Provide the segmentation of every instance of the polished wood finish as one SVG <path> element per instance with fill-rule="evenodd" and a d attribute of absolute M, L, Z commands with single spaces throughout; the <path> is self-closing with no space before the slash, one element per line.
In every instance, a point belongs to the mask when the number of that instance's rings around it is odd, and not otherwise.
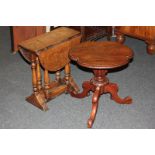
<path fill-rule="evenodd" d="M 37 78 L 37 86 L 38 90 L 41 90 L 42 88 L 42 83 L 41 70 L 39 62 L 39 58 L 37 56 L 36 61 L 37 68 L 36 66 L 36 68 L 37 72 L 36 70 Z"/>
<path fill-rule="evenodd" d="M 71 90 L 77 93 L 79 90 L 78 86 L 76 84 L 71 75 L 70 65 L 70 61 L 68 55 L 69 50 L 74 46 L 79 44 L 81 39 L 81 35 L 80 32 L 69 28 L 63 27 L 58 28 L 52 31 L 33 38 L 27 40 L 20 43 L 19 46 L 19 50 L 26 60 L 30 62 L 31 63 L 32 75 L 32 80 L 33 92 L 30 96 L 26 98 L 27 101 L 41 109 L 45 111 L 48 110 L 47 102 L 50 100 L 63 93 L 70 92 Z M 57 73 L 55 75 L 55 79 L 51 79 L 50 80 L 49 71 Z M 65 75 L 62 79 L 61 77 L 61 73 L 60 73 L 63 68 L 65 71 Z M 43 67 L 44 71 L 44 76 L 42 77 L 41 72 L 41 66 Z M 44 79 L 42 84 L 42 79 L 43 77 Z"/>
<path fill-rule="evenodd" d="M 129 49 L 127 46 L 119 44 L 119 43 L 107 41 L 108 42 L 95 42 L 91 41 L 93 42 L 86 42 L 79 45 L 77 46 L 79 47 L 72 48 L 71 52 L 70 53 L 70 58 L 75 61 L 76 61 L 82 66 L 89 68 L 100 69 L 104 68 L 105 69 L 116 68 L 126 64 L 128 61 L 128 60 L 132 58 L 133 54 Z"/>
<path fill-rule="evenodd" d="M 32 73 L 32 78 L 33 92 L 36 93 L 37 91 L 37 79 L 36 66 L 36 62 L 35 61 L 36 59 L 33 55 L 32 57 L 32 61 L 31 65 Z"/>
<path fill-rule="evenodd" d="M 18 48 L 18 44 L 21 42 L 34 37 L 42 34 L 46 32 L 46 26 L 13 26 L 11 27 L 12 43 L 13 47 L 11 48 L 13 48 L 13 52 L 17 52 Z"/>
<path fill-rule="evenodd" d="M 116 40 L 121 43 L 124 43 L 125 39 L 125 35 L 126 35 L 140 39 L 144 40 L 146 42 L 147 46 L 147 50 L 148 54 L 155 54 L 155 26 L 116 26 L 115 29 L 116 36 Z"/>
<path fill-rule="evenodd" d="M 79 98 L 83 98 L 89 95 L 89 91 L 95 92 L 94 93 L 92 99 L 92 110 L 89 118 L 87 124 L 88 128 L 91 128 L 95 119 L 96 113 L 97 113 L 99 97 L 103 94 L 106 93 L 110 93 L 111 95 L 111 99 L 112 99 L 118 103 L 123 104 L 128 104 L 132 103 L 132 101 L 131 97 L 127 97 L 123 99 L 118 96 L 117 91 L 118 93 L 118 88 L 117 84 L 111 83 L 110 83 L 108 78 L 106 76 L 109 70 L 123 66 L 129 63 L 130 59 L 132 59 L 133 55 L 133 53 L 131 49 L 126 46 L 116 42 L 85 42 L 73 48 L 72 49 L 69 54 L 70 58 L 75 61 L 80 65 L 84 67 L 89 68 L 93 70 L 94 76 L 90 81 L 84 81 L 82 87 L 83 87 L 83 91 L 82 92 L 77 94 L 72 91 L 71 94 L 74 97 Z"/>

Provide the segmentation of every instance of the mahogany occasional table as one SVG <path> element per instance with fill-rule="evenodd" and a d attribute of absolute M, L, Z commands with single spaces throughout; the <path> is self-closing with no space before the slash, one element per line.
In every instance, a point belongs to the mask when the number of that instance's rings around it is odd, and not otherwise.
<path fill-rule="evenodd" d="M 132 99 L 128 96 L 123 99 L 118 96 L 117 91 L 118 93 L 118 88 L 117 84 L 113 83 L 110 83 L 106 75 L 107 74 L 109 70 L 123 66 L 129 63 L 130 59 L 134 58 L 133 57 L 133 53 L 131 49 L 126 46 L 116 42 L 105 41 L 107 42 L 88 42 L 82 43 L 71 49 L 69 53 L 70 58 L 78 63 L 79 65 L 93 70 L 94 76 L 90 81 L 85 81 L 82 86 L 84 91 L 78 94 L 77 94 L 72 91 L 71 96 L 78 98 L 83 98 L 89 95 L 89 91 L 93 91 L 94 93 L 92 99 L 92 110 L 89 118 L 87 124 L 88 128 L 91 128 L 93 124 L 97 112 L 98 106 L 99 96 L 105 93 L 110 93 L 111 95 L 111 99 L 112 99 L 118 103 L 123 104 L 128 104 L 132 103 Z"/>

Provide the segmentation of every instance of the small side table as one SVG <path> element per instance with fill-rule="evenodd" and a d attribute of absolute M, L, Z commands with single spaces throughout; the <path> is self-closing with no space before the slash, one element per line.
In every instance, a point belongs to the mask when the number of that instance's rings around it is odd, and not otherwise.
<path fill-rule="evenodd" d="M 92 99 L 92 110 L 89 118 L 87 124 L 88 128 L 91 128 L 93 124 L 96 114 L 98 107 L 99 96 L 105 93 L 110 93 L 111 95 L 111 99 L 112 99 L 118 103 L 123 104 L 128 104 L 132 103 L 132 99 L 129 96 L 123 99 L 118 96 L 117 91 L 118 93 L 118 88 L 117 84 L 112 83 L 111 84 L 106 76 L 106 75 L 110 69 L 112 69 L 120 67 L 125 65 L 129 63 L 130 59 L 133 58 L 133 53 L 131 49 L 124 45 L 119 44 L 121 43 L 106 41 L 108 42 L 87 42 L 80 44 L 73 48 L 72 49 L 69 54 L 70 58 L 78 63 L 79 65 L 93 70 L 94 76 L 90 81 L 85 81 L 82 86 L 83 88 L 83 92 L 76 94 L 73 92 L 71 92 L 71 96 L 78 98 L 83 98 L 89 95 L 89 91 L 93 91 L 94 93 Z"/>
<path fill-rule="evenodd" d="M 66 27 L 61 27 L 52 31 L 38 36 L 27 40 L 20 43 L 18 48 L 20 52 L 25 59 L 31 63 L 33 93 L 29 96 L 25 100 L 44 111 L 48 110 L 47 102 L 54 98 L 63 93 L 67 93 L 69 89 L 75 90 L 73 91 L 78 92 L 78 87 L 75 82 L 72 76 L 71 75 L 70 64 L 70 60 L 68 56 L 69 50 L 73 47 L 79 44 L 80 44 L 81 36 L 80 32 Z M 51 79 L 49 75 L 50 71 L 51 72 L 55 73 L 55 79 Z M 64 77 L 61 77 L 61 72 L 63 68 L 64 70 Z M 43 69 L 43 76 L 41 70 L 41 69 Z"/>

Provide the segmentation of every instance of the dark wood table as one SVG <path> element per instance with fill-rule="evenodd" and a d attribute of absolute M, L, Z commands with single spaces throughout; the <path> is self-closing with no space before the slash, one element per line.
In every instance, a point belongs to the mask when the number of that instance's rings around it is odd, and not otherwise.
<path fill-rule="evenodd" d="M 132 101 L 131 97 L 127 97 L 123 99 L 118 96 L 117 91 L 118 93 L 118 88 L 117 84 L 111 83 L 110 83 L 108 78 L 106 76 L 109 70 L 123 66 L 129 63 L 130 59 L 132 59 L 133 55 L 133 53 L 131 49 L 124 45 L 119 44 L 121 43 L 106 41 L 108 42 L 87 42 L 80 44 L 72 49 L 69 54 L 70 58 L 75 61 L 81 66 L 88 68 L 93 70 L 94 76 L 91 80 L 87 81 L 84 82 L 82 86 L 83 88 L 83 92 L 76 94 L 74 92 L 70 92 L 73 97 L 82 98 L 88 96 L 90 90 L 94 92 L 92 99 L 92 110 L 87 124 L 89 128 L 91 128 L 93 124 L 96 114 L 98 107 L 99 96 L 105 93 L 110 93 L 111 95 L 111 99 L 112 99 L 118 103 L 123 104 L 130 104 Z"/>

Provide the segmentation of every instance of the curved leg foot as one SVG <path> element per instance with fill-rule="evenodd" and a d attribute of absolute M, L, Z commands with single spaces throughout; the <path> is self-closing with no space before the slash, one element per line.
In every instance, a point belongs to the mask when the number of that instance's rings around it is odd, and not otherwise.
<path fill-rule="evenodd" d="M 98 102 L 100 95 L 100 87 L 97 87 L 93 95 L 92 102 L 92 110 L 90 115 L 90 119 L 89 117 L 87 124 L 88 128 L 91 128 L 95 119 L 98 107 Z"/>
<path fill-rule="evenodd" d="M 132 102 L 132 98 L 128 96 L 123 99 L 119 97 L 117 93 L 118 91 L 118 86 L 116 84 L 110 83 L 107 85 L 106 84 L 104 88 L 105 92 L 106 93 L 110 93 L 111 94 L 111 98 L 118 103 L 123 104 L 131 104 Z"/>
<path fill-rule="evenodd" d="M 155 44 L 148 44 L 147 47 L 147 53 L 151 55 L 155 54 Z"/>
<path fill-rule="evenodd" d="M 72 97 L 80 98 L 84 98 L 84 97 L 88 96 L 90 90 L 92 90 L 93 86 L 90 82 L 91 81 L 85 81 L 82 86 L 83 88 L 83 92 L 79 93 L 80 94 L 75 94 L 73 91 L 71 92 L 70 93 Z"/>
<path fill-rule="evenodd" d="M 122 44 L 125 42 L 125 36 L 122 34 L 118 33 L 117 35 L 116 33 L 116 41 Z"/>

